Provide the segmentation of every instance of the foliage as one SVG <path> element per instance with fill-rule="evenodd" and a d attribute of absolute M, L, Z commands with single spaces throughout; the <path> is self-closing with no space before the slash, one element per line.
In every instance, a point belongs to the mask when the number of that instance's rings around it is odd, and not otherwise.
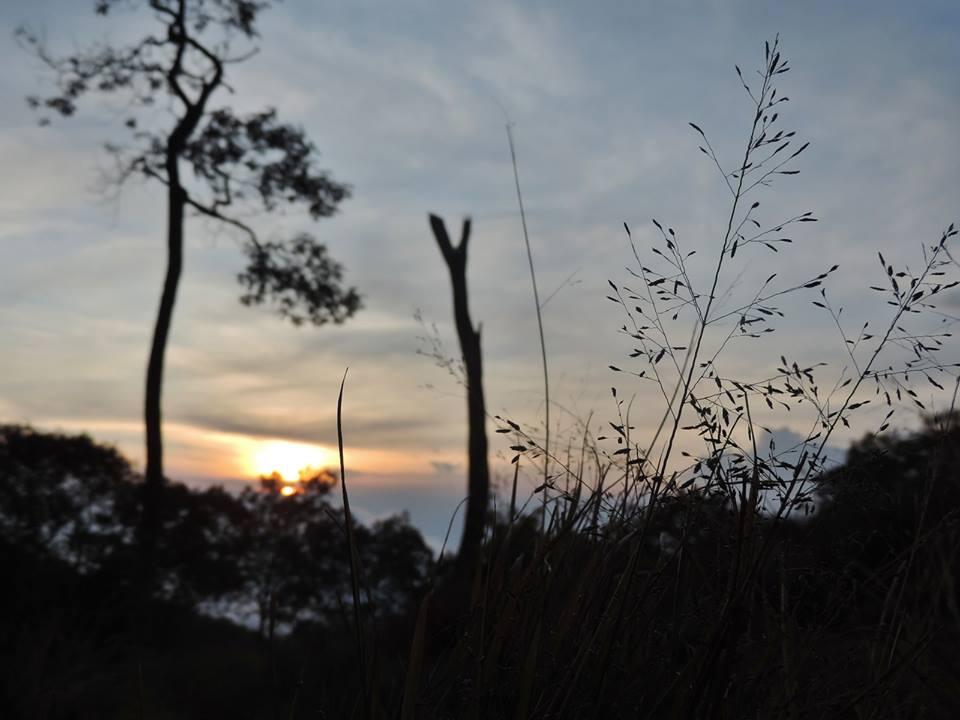
<path fill-rule="evenodd" d="M 361 306 L 356 290 L 341 288 L 342 267 L 327 256 L 325 246 L 305 232 L 289 240 L 264 242 L 242 218 L 258 205 L 268 212 L 290 204 L 304 204 L 313 220 L 332 215 L 350 194 L 350 186 L 334 181 L 328 172 L 316 168 L 318 150 L 301 128 L 280 122 L 274 108 L 239 116 L 229 107 L 210 107 L 216 93 L 231 89 L 226 80 L 228 66 L 248 59 L 255 51 L 236 53 L 231 49 L 238 39 L 250 42 L 256 38 L 259 14 L 273 3 L 247 0 L 154 0 L 132 3 L 121 0 L 99 0 L 95 10 L 104 16 L 121 6 L 143 7 L 152 12 L 159 29 L 126 46 L 99 45 L 63 58 L 53 55 L 35 34 L 25 28 L 18 29 L 17 38 L 53 72 L 58 92 L 47 97 L 31 96 L 27 101 L 36 110 L 66 117 L 74 115 L 82 98 L 89 94 L 122 94 L 135 112 L 124 121 L 132 142 L 106 145 L 116 162 L 118 183 L 135 174 L 158 182 L 181 193 L 184 204 L 195 213 L 240 230 L 250 265 L 238 279 L 252 291 L 242 295 L 245 305 L 277 300 L 279 313 L 298 324 L 306 318 L 316 325 L 343 321 Z M 152 107 L 165 100 L 175 111 L 173 128 L 154 127 Z M 177 166 L 181 160 L 190 168 L 190 176 L 182 176 Z M 50 123 L 46 113 L 40 122 Z"/>
<path fill-rule="evenodd" d="M 115 449 L 96 444 L 90 437 L 40 433 L 27 426 L 11 425 L 0 428 L 0 532 L 10 544 L 36 555 L 52 552 L 84 573 L 104 566 L 115 556 L 122 556 L 132 541 L 130 526 L 136 512 L 132 469 Z"/>
<path fill-rule="evenodd" d="M 245 622 L 252 618 L 262 634 L 272 625 L 288 631 L 299 621 L 329 625 L 337 621 L 349 592 L 349 567 L 342 552 L 345 541 L 338 510 L 330 504 L 329 493 L 337 478 L 326 470 L 304 474 L 296 485 L 284 484 L 278 476 L 267 477 L 235 494 L 218 487 L 197 490 L 175 482 L 165 488 L 162 505 L 162 543 L 158 549 L 159 597 L 178 605 Z M 138 495 L 143 485 L 126 460 L 113 449 L 99 445 L 86 436 L 70 436 L 15 426 L 0 426 L 0 534 L 5 544 L 50 562 L 63 562 L 85 575 L 129 583 L 136 573 L 136 556 L 131 553 L 138 516 Z M 417 595 L 433 555 L 405 516 L 394 516 L 357 528 L 361 560 L 367 569 L 367 607 L 383 617 L 402 612 Z M 296 489 L 291 495 L 282 494 L 283 488 Z"/>
<path fill-rule="evenodd" d="M 286 244 L 269 242 L 247 247 L 248 267 L 237 279 L 248 289 L 240 300 L 246 305 L 262 304 L 268 296 L 273 298 L 279 313 L 296 325 L 301 325 L 305 320 L 318 327 L 330 321 L 338 324 L 343 322 L 361 307 L 360 297 L 353 288 L 345 290 L 340 287 L 342 267 L 328 257 L 325 247 L 314 242 L 309 235 L 301 234 Z"/>

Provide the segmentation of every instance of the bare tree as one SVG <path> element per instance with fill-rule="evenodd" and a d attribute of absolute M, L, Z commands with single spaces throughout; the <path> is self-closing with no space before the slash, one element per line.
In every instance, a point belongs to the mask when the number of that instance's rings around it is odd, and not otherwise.
<path fill-rule="evenodd" d="M 452 286 L 455 322 L 464 364 L 467 392 L 468 420 L 468 496 L 464 528 L 458 558 L 462 567 L 469 569 L 473 567 L 482 542 L 490 492 L 486 414 L 482 376 L 482 357 L 479 327 L 475 329 L 469 311 L 466 271 L 467 251 L 471 228 L 470 219 L 464 221 L 459 245 L 454 246 L 451 242 L 442 219 L 432 213 L 429 218 L 432 231 L 450 274 Z"/>
<path fill-rule="evenodd" d="M 273 302 L 280 314 L 299 326 L 305 321 L 318 325 L 343 322 L 361 306 L 356 290 L 342 286 L 342 268 L 311 235 L 301 234 L 288 241 L 263 241 L 243 219 L 243 211 L 258 207 L 269 212 L 287 204 L 303 204 L 314 220 L 332 215 L 351 190 L 316 167 L 317 150 L 301 128 L 279 122 L 274 109 L 238 116 L 229 108 L 211 106 L 215 95 L 233 91 L 226 79 L 227 67 L 250 58 L 257 50 L 251 46 L 244 53 L 233 50 L 236 42 L 253 43 L 260 13 L 272 4 L 269 0 L 96 0 L 95 11 L 104 16 L 121 7 L 152 14 L 154 29 L 130 45 L 97 45 L 64 57 L 53 55 L 34 33 L 20 27 L 17 38 L 53 71 L 57 90 L 52 96 L 27 98 L 35 110 L 72 117 L 82 96 L 90 94 L 121 95 L 133 110 L 125 124 L 132 135 L 128 145 L 108 144 L 107 149 L 117 161 L 115 184 L 137 176 L 160 182 L 167 190 L 167 266 L 151 344 L 145 384 L 146 470 L 140 536 L 147 572 L 151 572 L 160 524 L 160 494 L 164 483 L 161 400 L 165 353 L 182 269 L 186 217 L 191 213 L 239 230 L 249 266 L 238 278 L 245 291 L 240 300 L 246 305 Z M 165 102 L 173 119 L 170 125 L 157 127 L 155 104 Z"/>

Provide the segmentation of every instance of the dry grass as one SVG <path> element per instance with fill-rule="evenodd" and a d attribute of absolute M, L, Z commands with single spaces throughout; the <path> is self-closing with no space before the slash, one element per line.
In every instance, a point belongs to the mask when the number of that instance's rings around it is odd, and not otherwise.
<path fill-rule="evenodd" d="M 837 265 L 798 284 L 779 288 L 770 277 L 731 312 L 716 302 L 737 259 L 756 249 L 790 247 L 784 228 L 816 221 L 809 211 L 763 226 L 754 194 L 795 171 L 791 163 L 808 147 L 778 125 L 785 100 L 775 83 L 789 68 L 777 40 L 765 47 L 764 60 L 753 85 L 736 68 L 751 105 L 751 128 L 741 161 L 727 170 L 698 124 L 691 125 L 732 199 L 706 292 L 696 290 L 690 256 L 675 230 L 653 221 L 663 242 L 646 261 L 626 226 L 636 262 L 631 286 L 612 282 L 610 298 L 628 318 L 622 329 L 637 344 L 626 365 L 610 367 L 639 381 L 656 383 L 665 405 L 655 436 L 639 441 L 631 435 L 630 409 L 612 389 L 618 415 L 611 437 L 595 436 L 585 422 L 563 457 L 521 424 L 498 417 L 499 432 L 513 439 L 515 469 L 508 514 L 490 520 L 476 573 L 469 583 L 456 578 L 442 558 L 432 588 L 420 604 L 404 677 L 372 671 L 370 717 L 437 718 L 496 718 L 667 717 L 686 718 L 943 717 L 944 708 L 958 709 L 956 689 L 932 692 L 929 685 L 958 678 L 941 660 L 947 636 L 957 641 L 956 625 L 944 627 L 944 607 L 955 609 L 958 530 L 954 515 L 931 522 L 926 510 L 936 483 L 955 484 L 956 465 L 933 464 L 909 541 L 872 566 L 852 553 L 841 567 L 826 554 L 821 539 L 839 531 L 825 511 L 806 524 L 794 521 L 799 512 L 808 512 L 825 476 L 824 452 L 838 427 L 848 427 L 857 410 L 874 401 L 891 406 L 878 430 L 886 430 L 899 398 L 919 402 L 907 383 L 911 373 L 930 379 L 950 368 L 937 357 L 944 335 L 912 333 L 903 327 L 933 308 L 933 298 L 947 288 L 945 247 L 954 226 L 924 252 L 921 272 L 897 271 L 882 258 L 889 312 L 879 331 L 848 338 L 824 288 Z M 812 291 L 839 331 L 851 361 L 834 384 L 819 385 L 820 365 L 802 367 L 783 358 L 771 377 L 749 380 L 724 376 L 720 357 L 731 342 L 763 339 L 783 314 L 776 305 L 785 294 Z M 796 448 L 758 449 L 757 407 L 806 407 L 815 421 L 803 443 Z M 555 468 L 536 489 L 535 513 L 516 513 L 519 462 Z M 705 450 L 698 457 L 676 450 L 683 434 L 699 435 Z M 952 457 L 956 431 L 945 427 L 943 449 Z"/>

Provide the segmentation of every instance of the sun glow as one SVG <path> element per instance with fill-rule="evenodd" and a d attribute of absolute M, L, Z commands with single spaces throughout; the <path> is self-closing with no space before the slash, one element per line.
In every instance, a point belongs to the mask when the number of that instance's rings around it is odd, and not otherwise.
<path fill-rule="evenodd" d="M 299 479 L 300 471 L 308 468 L 318 470 L 327 467 L 333 458 L 330 451 L 320 446 L 279 440 L 271 440 L 257 443 L 252 450 L 248 461 L 252 474 L 260 476 L 278 473 L 285 483 L 293 483 Z"/>

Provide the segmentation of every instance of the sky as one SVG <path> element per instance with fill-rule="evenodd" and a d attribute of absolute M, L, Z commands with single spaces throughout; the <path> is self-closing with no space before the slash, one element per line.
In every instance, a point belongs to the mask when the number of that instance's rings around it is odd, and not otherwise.
<path fill-rule="evenodd" d="M 304 214 L 250 219 L 265 238 L 308 229 L 324 242 L 363 296 L 364 309 L 344 325 L 294 328 L 264 308 L 241 307 L 235 278 L 245 261 L 235 236 L 200 219 L 188 223 L 186 261 L 168 353 L 164 397 L 167 474 L 195 485 L 249 482 L 279 455 L 333 464 L 337 389 L 348 366 L 343 422 L 349 475 L 363 520 L 405 509 L 436 545 L 464 491 L 466 421 L 462 387 L 428 356 L 434 328 L 447 356 L 457 355 L 447 272 L 427 225 L 427 212 L 439 213 L 455 233 L 465 214 L 474 219 L 469 262 L 471 310 L 482 329 L 488 410 L 532 428 L 542 424 L 544 407 L 538 335 L 505 127 L 511 120 L 543 312 L 556 440 L 561 448 L 588 418 L 598 427 L 617 417 L 610 386 L 632 400 L 635 433 L 651 432 L 664 408 L 654 388 L 608 367 L 631 367 L 622 311 L 608 301 L 608 280 L 625 283 L 635 263 L 622 226 L 627 222 L 645 259 L 656 236 L 651 217 L 675 228 L 685 247 L 699 251 L 699 281 L 708 281 L 729 204 L 727 191 L 688 123 L 702 126 L 721 158 L 731 162 L 742 152 L 752 112 L 733 70 L 759 67 L 765 42 L 778 33 L 793 70 L 781 77 L 784 123 L 812 145 L 795 163 L 801 173 L 762 191 L 760 215 L 766 223 L 810 209 L 821 222 L 800 226 L 793 244 L 778 255 L 742 252 L 727 282 L 735 293 L 747 293 L 772 271 L 786 286 L 840 264 L 828 284 L 831 301 L 844 307 L 846 331 L 885 317 L 885 307 L 867 287 L 883 280 L 877 250 L 896 265 L 921 263 L 921 244 L 936 243 L 944 227 L 960 219 L 960 5 L 950 0 L 905 2 L 393 2 L 285 0 L 263 15 L 257 56 L 229 69 L 233 91 L 214 100 L 246 112 L 274 106 L 283 120 L 302 126 L 321 151 L 321 165 L 354 189 L 336 217 L 313 223 Z M 39 0 L 0 5 L 2 77 L 0 209 L 0 421 L 89 434 L 117 446 L 140 468 L 143 461 L 141 413 L 143 374 L 164 264 L 164 197 L 157 187 L 134 181 L 117 190 L 102 182 L 110 168 L 102 143 L 122 138 L 124 109 L 118 101 L 87 97 L 74 118 L 39 128 L 23 97 L 50 87 L 50 74 L 12 39 L 15 27 L 29 25 L 61 52 L 132 35 L 152 23 L 142 11 L 95 17 L 91 2 Z M 786 315 L 770 338 L 728 348 L 724 371 L 747 380 L 769 375 L 783 352 L 800 362 L 826 361 L 825 378 L 837 379 L 847 358 L 839 332 L 805 292 L 778 305 Z M 799 437 L 811 423 L 802 412 L 763 417 L 779 438 Z M 505 478 L 510 451 L 490 426 L 497 478 Z M 861 425 L 836 435 L 838 448 L 877 424 L 869 408 Z M 916 424 L 916 413 L 905 407 L 898 426 Z M 956 311 L 960 295 L 947 295 L 942 310 Z"/>

